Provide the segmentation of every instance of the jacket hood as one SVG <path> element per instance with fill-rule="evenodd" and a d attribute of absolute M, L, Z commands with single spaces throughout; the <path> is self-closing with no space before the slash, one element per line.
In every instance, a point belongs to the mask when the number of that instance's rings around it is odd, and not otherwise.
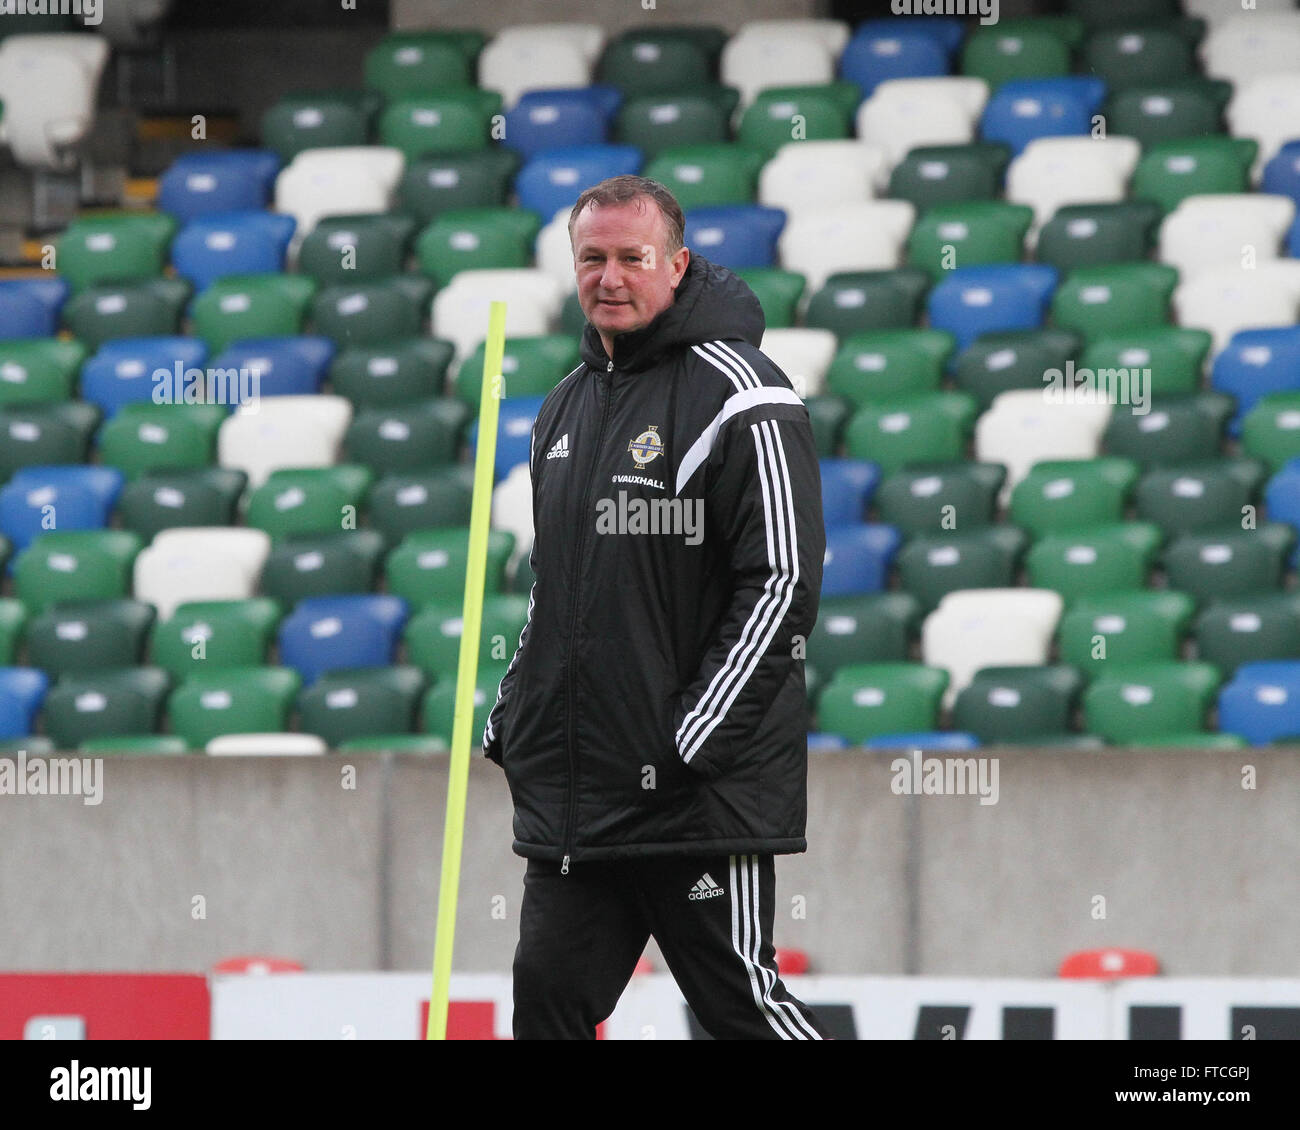
<path fill-rule="evenodd" d="M 710 262 L 692 252 L 689 264 L 677 289 L 674 302 L 642 329 L 618 335 L 614 340 L 615 362 L 618 369 L 635 370 L 647 367 L 668 349 L 719 339 L 743 339 L 758 348 L 765 328 L 765 318 L 758 298 L 745 282 L 727 268 Z M 593 368 L 603 370 L 609 360 L 596 329 L 588 322 L 584 328 L 580 350 L 582 359 Z"/>

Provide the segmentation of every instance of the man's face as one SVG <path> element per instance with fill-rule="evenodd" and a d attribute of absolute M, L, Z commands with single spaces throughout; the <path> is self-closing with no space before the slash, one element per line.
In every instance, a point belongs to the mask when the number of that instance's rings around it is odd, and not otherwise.
<path fill-rule="evenodd" d="M 689 261 L 689 253 L 684 247 L 670 257 L 665 256 L 666 222 L 652 199 L 640 198 L 623 204 L 585 207 L 575 222 L 572 234 L 579 299 L 584 314 L 599 333 L 608 353 L 612 354 L 612 340 L 617 334 L 641 329 L 672 304 L 674 294 Z"/>

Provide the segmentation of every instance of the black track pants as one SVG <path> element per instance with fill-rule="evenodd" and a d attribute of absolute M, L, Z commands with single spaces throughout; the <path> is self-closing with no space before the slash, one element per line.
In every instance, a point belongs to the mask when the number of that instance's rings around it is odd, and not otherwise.
<path fill-rule="evenodd" d="M 560 875 L 559 864 L 529 860 L 526 871 L 519 940 L 514 961 L 514 1035 L 516 1039 L 594 1039 L 596 1026 L 613 1011 L 651 934 L 655 938 L 682 993 L 703 1027 L 716 1039 L 825 1039 L 812 1011 L 788 992 L 778 976 L 772 940 L 775 892 L 774 862 L 772 855 L 661 857 L 626 861 L 572 864 L 568 875 Z"/>

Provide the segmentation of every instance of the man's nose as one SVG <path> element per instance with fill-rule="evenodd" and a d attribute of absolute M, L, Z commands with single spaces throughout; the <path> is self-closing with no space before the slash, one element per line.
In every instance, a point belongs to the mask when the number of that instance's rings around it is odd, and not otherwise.
<path fill-rule="evenodd" d="M 606 262 L 601 278 L 602 289 L 615 290 L 622 286 L 624 276 L 622 266 L 615 258 Z"/>

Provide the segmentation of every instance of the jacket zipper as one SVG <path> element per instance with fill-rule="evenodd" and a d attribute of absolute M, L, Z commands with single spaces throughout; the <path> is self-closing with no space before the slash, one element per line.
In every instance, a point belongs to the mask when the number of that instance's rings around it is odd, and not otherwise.
<path fill-rule="evenodd" d="M 612 376 L 614 365 L 611 359 L 607 365 L 601 418 L 581 506 L 582 521 L 576 553 L 577 568 L 571 595 L 570 630 L 566 668 L 566 720 L 569 773 L 569 791 L 563 845 L 564 853 L 560 871 L 562 876 L 569 873 L 576 814 L 576 801 L 577 761 L 575 735 L 575 701 L 573 681 L 573 660 L 577 630 L 577 614 L 581 572 L 587 535 L 587 513 L 602 451 L 603 439 L 612 402 Z"/>

